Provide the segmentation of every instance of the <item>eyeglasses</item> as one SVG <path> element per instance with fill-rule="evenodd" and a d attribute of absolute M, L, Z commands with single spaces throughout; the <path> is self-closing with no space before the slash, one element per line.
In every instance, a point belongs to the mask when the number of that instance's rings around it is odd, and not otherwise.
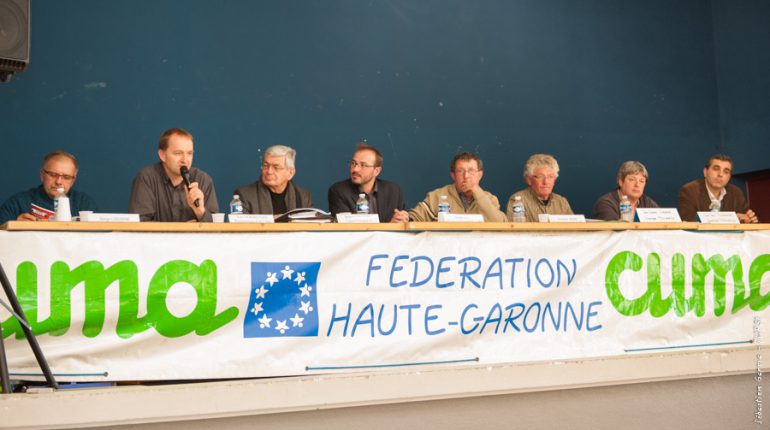
<path fill-rule="evenodd" d="M 466 174 L 470 176 L 476 175 L 476 174 L 480 172 L 480 170 L 471 168 L 472 169 L 455 169 L 454 172 L 456 175 L 460 175 L 461 176 Z"/>
<path fill-rule="evenodd" d="M 557 178 L 556 177 L 555 175 L 534 175 L 530 177 L 534 179 L 537 181 L 542 181 L 544 180 L 553 181 Z"/>
<path fill-rule="evenodd" d="M 42 170 L 46 176 L 47 176 L 51 179 L 56 180 L 60 178 L 65 181 L 71 181 L 75 179 L 75 175 L 71 175 L 61 174 L 42 169 Z"/>
<path fill-rule="evenodd" d="M 363 169 L 372 168 L 376 167 L 376 166 L 361 162 L 360 163 L 355 160 L 351 160 L 348 165 L 352 168 L 359 167 Z"/>
<path fill-rule="evenodd" d="M 277 172 L 285 169 L 288 167 L 278 165 L 276 164 L 263 163 L 261 167 L 262 170 L 267 171 L 272 170 Z"/>

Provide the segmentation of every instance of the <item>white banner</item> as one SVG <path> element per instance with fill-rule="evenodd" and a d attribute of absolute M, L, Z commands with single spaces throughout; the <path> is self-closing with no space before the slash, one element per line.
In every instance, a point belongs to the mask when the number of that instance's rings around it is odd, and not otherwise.
<path fill-rule="evenodd" d="M 54 373 L 62 380 L 163 380 L 278 376 L 430 363 L 501 363 L 621 355 L 643 351 L 709 347 L 747 343 L 753 339 L 754 318 L 766 316 L 770 287 L 770 232 L 712 233 L 673 231 L 626 231 L 616 232 L 521 233 L 517 232 L 317 232 L 196 234 L 180 233 L 106 233 L 0 232 L 0 261 L 16 291 Z M 40 372 L 15 318 L 0 307 L 0 314 L 10 370 L 15 375 Z"/>

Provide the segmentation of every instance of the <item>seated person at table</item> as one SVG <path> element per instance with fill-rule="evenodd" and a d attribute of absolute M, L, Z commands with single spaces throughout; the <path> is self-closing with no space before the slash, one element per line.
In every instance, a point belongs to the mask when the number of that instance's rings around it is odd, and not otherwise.
<path fill-rule="evenodd" d="M 643 193 L 648 179 L 648 173 L 644 165 L 637 161 L 626 161 L 620 167 L 617 174 L 617 189 L 604 195 L 598 199 L 593 208 L 593 218 L 610 221 L 620 220 L 620 204 L 621 196 L 626 195 L 632 207 L 632 214 L 634 214 L 637 208 L 658 208 L 659 206 L 654 200 Z"/>
<path fill-rule="evenodd" d="M 77 177 L 78 169 L 78 164 L 75 156 L 67 152 L 59 150 L 50 153 L 44 157 L 40 171 L 40 186 L 15 194 L 5 201 L 0 209 L 0 224 L 13 220 L 26 221 L 32 221 L 47 220 L 54 212 L 54 199 L 57 195 L 60 188 L 64 190 L 70 201 L 70 209 L 72 216 L 77 216 L 80 211 L 96 211 L 96 205 L 93 199 L 86 194 L 72 189 Z"/>
<path fill-rule="evenodd" d="M 479 184 L 483 176 L 483 161 L 472 153 L 464 152 L 454 156 L 450 165 L 450 176 L 455 182 L 445 186 L 429 192 L 423 201 L 408 212 L 409 219 L 413 221 L 436 221 L 438 217 L 438 204 L 441 196 L 447 196 L 448 203 L 452 214 L 482 214 L 485 221 L 490 222 L 505 222 L 505 214 L 501 212 L 497 197 L 481 188 Z"/>
<path fill-rule="evenodd" d="M 559 175 L 559 165 L 555 158 L 546 154 L 534 154 L 525 162 L 523 176 L 528 188 L 515 192 L 509 199 L 506 214 L 509 221 L 513 220 L 512 206 L 515 196 L 519 195 L 525 208 L 527 222 L 539 222 L 538 214 L 571 215 L 573 212 L 567 199 L 553 192 L 554 185 Z"/>
<path fill-rule="evenodd" d="M 408 215 L 404 210 L 403 196 L 399 185 L 377 178 L 382 170 L 383 157 L 377 149 L 364 143 L 359 143 L 350 163 L 350 178 L 333 184 L 328 191 L 329 211 L 334 214 L 345 212 L 354 213 L 359 194 L 365 193 L 369 204 L 369 213 L 378 215 L 381 222 L 408 222 Z"/>
<path fill-rule="evenodd" d="M 244 214 L 269 214 L 278 215 L 297 208 L 308 208 L 313 207 L 312 197 L 310 193 L 296 185 L 292 180 L 296 172 L 295 167 L 296 151 L 288 146 L 276 145 L 268 148 L 264 153 L 261 166 L 261 178 L 254 183 L 244 185 L 235 190 L 233 194 L 238 194 L 242 200 Z"/>
<path fill-rule="evenodd" d="M 719 211 L 736 212 L 741 223 L 757 223 L 758 219 L 756 215 L 750 208 L 740 188 L 729 183 L 733 167 L 732 159 L 728 155 L 718 154 L 710 157 L 703 170 L 704 179 L 693 180 L 680 188 L 678 195 L 678 211 L 683 221 L 695 221 L 698 211 L 709 211 L 713 207 Z"/>
<path fill-rule="evenodd" d="M 146 167 L 140 171 L 134 180 L 128 209 L 130 213 L 138 213 L 142 221 L 171 222 L 212 222 L 212 213 L 219 211 L 213 181 L 207 173 L 192 166 L 194 149 L 193 136 L 188 132 L 177 127 L 163 132 L 159 140 L 158 151 L 160 162 Z M 189 169 L 190 183 L 189 189 L 185 184 L 180 170 L 183 165 Z"/>

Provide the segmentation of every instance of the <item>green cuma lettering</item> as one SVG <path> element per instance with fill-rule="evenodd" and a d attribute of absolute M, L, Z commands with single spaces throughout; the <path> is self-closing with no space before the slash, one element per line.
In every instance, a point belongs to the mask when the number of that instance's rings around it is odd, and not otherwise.
<path fill-rule="evenodd" d="M 628 298 L 621 290 L 620 277 L 625 271 L 640 272 L 645 264 L 642 257 L 632 251 L 624 251 L 615 255 L 608 264 L 605 274 L 605 286 L 607 297 L 615 309 L 624 316 L 636 316 L 648 311 L 655 317 L 666 315 L 672 308 L 679 318 L 691 311 L 698 317 L 704 316 L 706 300 L 706 277 L 713 272 L 714 315 L 721 316 L 726 310 L 726 280 L 731 273 L 733 286 L 733 302 L 731 313 L 735 313 L 748 305 L 752 311 L 760 311 L 766 308 L 770 300 L 770 293 L 762 296 L 760 289 L 762 278 L 770 269 L 770 254 L 764 254 L 754 259 L 749 270 L 749 290 L 747 295 L 744 280 L 743 264 L 739 256 L 734 255 L 726 259 L 721 255 L 714 255 L 707 259 L 702 254 L 696 253 L 691 260 L 691 293 L 688 298 L 685 291 L 686 279 L 686 265 L 684 256 L 679 253 L 673 255 L 671 261 L 671 293 L 664 298 L 661 289 L 661 259 L 657 253 L 649 253 L 646 261 L 647 289 L 636 298 Z"/>
<path fill-rule="evenodd" d="M 50 272 L 50 316 L 39 321 L 38 306 L 38 277 L 37 268 L 33 262 L 23 262 L 17 268 L 17 296 L 33 332 L 38 335 L 46 333 L 57 337 L 67 333 L 71 323 L 71 297 L 73 289 L 80 284 L 84 285 L 85 311 L 83 334 L 88 337 L 94 337 L 100 334 L 104 325 L 106 308 L 105 292 L 113 285 L 118 287 L 119 304 L 116 334 L 124 339 L 153 328 L 162 336 L 172 338 L 183 336 L 193 332 L 201 336 L 211 333 L 235 319 L 239 310 L 233 306 L 217 314 L 217 268 L 213 261 L 205 260 L 199 265 L 183 260 L 176 260 L 165 263 L 156 271 L 149 284 L 147 296 L 147 310 L 144 316 L 139 316 L 139 295 L 138 270 L 134 261 L 124 260 L 106 268 L 98 261 L 88 261 L 73 269 L 63 262 L 58 261 L 52 264 Z M 167 306 L 167 298 L 170 288 L 177 283 L 187 283 L 195 289 L 197 302 L 194 309 L 186 316 L 178 317 L 172 314 Z M 14 316 L 1 323 L 5 338 L 15 333 L 18 339 L 24 336 L 19 323 Z"/>

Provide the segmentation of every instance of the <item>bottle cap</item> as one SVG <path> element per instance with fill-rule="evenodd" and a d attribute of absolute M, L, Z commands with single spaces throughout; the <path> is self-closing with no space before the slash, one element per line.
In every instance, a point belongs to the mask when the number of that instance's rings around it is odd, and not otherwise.
<path fill-rule="evenodd" d="M 360 193 L 359 196 L 359 198 L 361 198 L 365 197 L 365 193 Z"/>
<path fill-rule="evenodd" d="M 232 198 L 234 199 L 239 198 L 239 195 L 238 194 L 234 194 Z"/>

